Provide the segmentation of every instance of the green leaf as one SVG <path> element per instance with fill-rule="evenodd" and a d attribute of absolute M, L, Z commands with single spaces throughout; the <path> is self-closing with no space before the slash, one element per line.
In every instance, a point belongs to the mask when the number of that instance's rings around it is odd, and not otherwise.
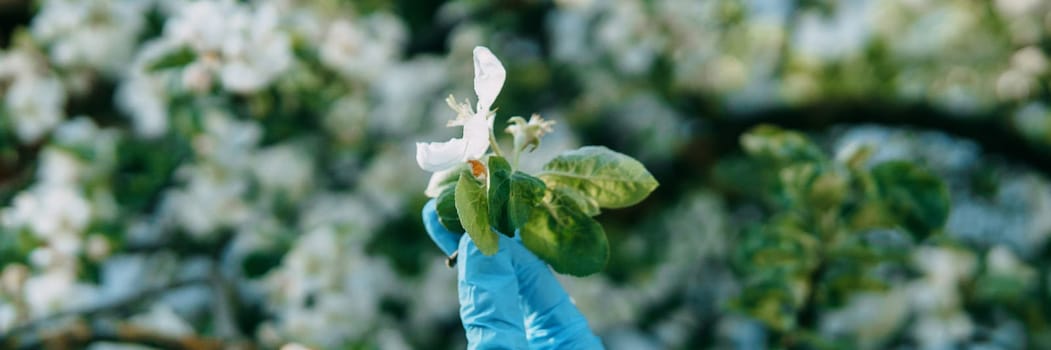
<path fill-rule="evenodd" d="M 600 208 L 621 208 L 633 205 L 645 199 L 659 184 L 640 162 L 628 156 L 600 146 L 587 146 L 579 149 L 563 153 L 546 164 L 540 177 L 550 188 L 565 187 L 579 191 L 593 200 Z"/>
<path fill-rule="evenodd" d="M 534 210 L 529 220 L 521 231 L 522 243 L 535 254 L 550 265 L 556 272 L 577 276 L 586 276 L 600 271 L 605 267 L 609 257 L 609 245 L 604 231 L 600 224 L 573 205 L 555 205 L 546 202 L 539 210 Z"/>
<path fill-rule="evenodd" d="M 742 135 L 740 141 L 743 149 L 752 156 L 769 159 L 781 162 L 818 161 L 823 160 L 824 156 L 818 147 L 810 142 L 805 136 L 797 132 L 787 131 L 775 126 L 767 125 L 760 125 Z"/>
<path fill-rule="evenodd" d="M 148 65 L 147 70 L 152 72 L 167 69 L 183 67 L 196 60 L 196 53 L 188 47 L 182 47 L 182 48 L 166 54 L 162 56 Z"/>
<path fill-rule="evenodd" d="M 249 278 L 257 278 L 261 277 L 276 267 L 280 265 L 284 257 L 288 250 L 283 248 L 282 250 L 271 250 L 255 251 L 248 254 L 241 263 L 242 273 Z"/>
<path fill-rule="evenodd" d="M 947 187 L 938 177 L 925 169 L 910 163 L 902 161 L 893 161 L 879 164 L 872 169 L 871 173 L 877 187 L 880 196 L 889 213 L 900 221 L 902 226 L 914 234 L 923 237 L 943 227 L 947 219 L 950 206 L 950 200 Z"/>
<path fill-rule="evenodd" d="M 816 239 L 809 233 L 799 228 L 797 223 L 791 221 L 791 216 L 784 215 L 774 218 L 772 222 L 759 227 L 746 230 L 737 247 L 734 259 L 738 268 L 747 271 L 779 271 L 786 274 L 808 274 L 816 268 L 819 262 L 818 251 L 821 242 Z"/>
<path fill-rule="evenodd" d="M 577 190 L 567 187 L 556 187 L 547 193 L 548 195 L 547 200 L 552 203 L 559 205 L 566 203 L 570 203 L 578 208 L 587 215 L 592 217 L 598 215 L 600 212 L 599 206 L 594 199 Z"/>
<path fill-rule="evenodd" d="M 975 298 L 995 305 L 1001 305 L 1019 302 L 1025 299 L 1028 289 L 1026 281 L 1003 275 L 988 274 L 980 277 L 975 281 Z"/>
<path fill-rule="evenodd" d="M 37 247 L 43 243 L 27 229 L 7 229 L 0 227 L 0 266 L 5 266 L 11 263 L 26 263 L 30 253 Z"/>
<path fill-rule="evenodd" d="M 461 175 L 456 186 L 454 198 L 455 205 L 461 224 L 482 253 L 486 255 L 492 255 L 497 252 L 499 238 L 490 226 L 488 212 L 488 203 L 485 190 L 480 182 L 474 179 L 469 171 L 464 171 Z"/>
<path fill-rule="evenodd" d="M 512 226 L 516 228 L 521 228 L 525 226 L 529 219 L 532 213 L 539 205 L 543 199 L 546 187 L 540 179 L 521 172 L 516 171 L 511 176 L 509 199 L 507 208 Z"/>
<path fill-rule="evenodd" d="M 796 296 L 798 287 L 794 288 L 797 283 L 789 276 L 772 274 L 761 276 L 747 283 L 741 294 L 731 302 L 731 307 L 741 311 L 757 319 L 769 327 L 781 331 L 791 330 L 797 326 L 796 317 L 799 307 Z"/>
<path fill-rule="evenodd" d="M 490 223 L 500 232 L 510 237 L 514 237 L 514 229 L 508 214 L 508 204 L 511 187 L 511 176 L 512 170 L 510 165 L 503 157 L 497 156 L 491 156 L 488 162 L 489 174 L 488 206 Z"/>
<path fill-rule="evenodd" d="M 779 173 L 783 189 L 790 206 L 805 207 L 821 211 L 838 208 L 844 201 L 848 193 L 848 173 L 835 165 L 812 162 L 799 162 L 782 168 Z"/>
<path fill-rule="evenodd" d="M 458 215 L 455 204 L 455 197 L 456 183 L 454 183 L 450 186 L 446 186 L 436 199 L 436 209 L 440 223 L 448 230 L 455 233 L 461 233 L 465 232 Z"/>
<path fill-rule="evenodd" d="M 849 180 L 848 176 L 844 171 L 840 171 L 836 168 L 831 168 L 820 171 L 809 185 L 809 190 L 807 194 L 808 203 L 819 209 L 825 210 L 839 207 L 846 199 L 848 192 Z"/>

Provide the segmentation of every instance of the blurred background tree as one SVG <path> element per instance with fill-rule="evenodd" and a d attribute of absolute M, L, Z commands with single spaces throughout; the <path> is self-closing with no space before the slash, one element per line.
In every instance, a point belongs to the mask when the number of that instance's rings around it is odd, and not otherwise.
<path fill-rule="evenodd" d="M 562 280 L 598 335 L 610 349 L 717 348 L 1051 348 L 1051 187 L 1051 120 L 1048 52 L 1051 48 L 1051 4 L 1038 0 L 556 1 L 399 0 L 323 1 L 2 0 L 0 6 L 0 348 L 276 348 L 292 341 L 316 348 L 463 348 L 455 299 L 455 274 L 423 232 L 419 216 L 428 175 L 415 166 L 412 141 L 450 138 L 445 95 L 471 96 L 471 48 L 488 45 L 509 68 L 496 129 L 510 116 L 537 112 L 559 123 L 536 154 L 546 155 L 585 144 L 600 144 L 641 159 L 662 185 L 641 205 L 600 217 L 610 238 L 612 257 L 604 274 Z M 525 167 L 543 165 L 543 155 L 522 159 Z"/>

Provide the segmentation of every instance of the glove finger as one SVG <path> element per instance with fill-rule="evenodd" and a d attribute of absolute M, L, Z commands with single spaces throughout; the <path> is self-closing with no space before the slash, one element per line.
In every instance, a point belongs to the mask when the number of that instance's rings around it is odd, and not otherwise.
<path fill-rule="evenodd" d="M 432 199 L 425 204 L 422 211 L 422 215 L 425 228 L 432 240 L 443 252 L 447 256 L 452 255 L 457 249 L 461 234 L 454 233 L 446 229 L 439 220 L 436 208 L 436 200 Z"/>
<path fill-rule="evenodd" d="M 492 349 L 524 349 L 528 346 L 523 321 L 523 316 L 518 297 L 519 285 L 508 249 L 516 243 L 501 234 L 497 253 L 491 256 L 484 255 L 471 240 L 469 235 L 462 235 L 459 246 L 458 281 L 458 291 L 460 306 L 460 314 L 467 336 L 469 349 L 483 348 Z"/>
<path fill-rule="evenodd" d="M 502 247 L 506 246 L 511 254 L 521 297 L 521 308 L 524 313 L 526 332 L 531 349 L 602 349 L 602 343 L 591 331 L 583 314 L 579 311 L 547 265 L 516 240 L 510 240 L 509 244 L 501 243 Z"/>

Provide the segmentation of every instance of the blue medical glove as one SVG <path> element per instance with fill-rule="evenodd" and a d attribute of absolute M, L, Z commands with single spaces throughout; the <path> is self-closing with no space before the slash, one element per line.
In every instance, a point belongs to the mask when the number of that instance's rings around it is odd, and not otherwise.
<path fill-rule="evenodd" d="M 458 251 L 458 279 L 460 314 L 468 338 L 468 349 L 603 349 L 601 342 L 589 329 L 585 318 L 573 304 L 546 264 L 525 248 L 518 240 L 499 235 L 499 251 L 491 256 L 484 256 L 466 234 L 455 234 L 445 229 L 438 220 L 435 201 L 431 200 L 423 208 L 423 220 L 428 233 L 432 239 L 447 256 Z"/>

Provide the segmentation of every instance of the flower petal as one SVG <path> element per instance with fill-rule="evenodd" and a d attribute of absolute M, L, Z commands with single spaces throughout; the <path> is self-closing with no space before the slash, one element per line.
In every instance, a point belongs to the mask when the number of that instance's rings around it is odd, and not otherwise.
<path fill-rule="evenodd" d="M 490 146 L 489 142 L 490 124 L 485 117 L 480 114 L 477 114 L 469 119 L 464 125 L 464 140 L 466 140 L 465 151 L 463 161 L 471 159 L 480 159 L 486 152 Z"/>
<path fill-rule="evenodd" d="M 501 90 L 505 80 L 506 74 L 504 67 L 494 54 L 486 47 L 478 46 L 473 49 L 475 74 L 474 83 L 474 88 L 478 98 L 476 113 L 486 115 Z"/>
<path fill-rule="evenodd" d="M 427 171 L 436 172 L 452 168 L 461 163 L 465 160 L 465 153 L 468 142 L 463 139 L 453 138 L 446 142 L 417 143 L 417 152 L 416 159 L 420 167 Z"/>

